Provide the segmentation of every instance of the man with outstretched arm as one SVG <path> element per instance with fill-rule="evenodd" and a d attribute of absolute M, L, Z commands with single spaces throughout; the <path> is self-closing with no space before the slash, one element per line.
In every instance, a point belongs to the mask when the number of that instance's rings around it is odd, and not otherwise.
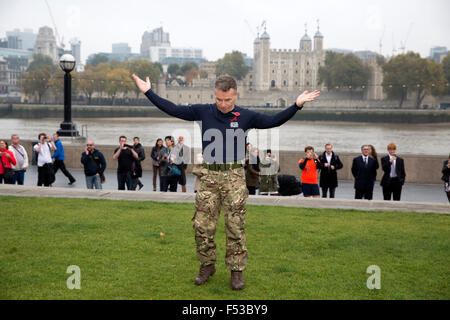
<path fill-rule="evenodd" d="M 246 240 L 244 228 L 246 211 L 245 206 L 248 192 L 245 181 L 244 167 L 246 138 L 248 134 L 248 130 L 253 128 L 262 129 L 278 127 L 293 117 L 295 113 L 303 107 L 304 103 L 314 101 L 319 95 L 319 91 L 310 92 L 306 91 L 301 94 L 293 105 L 276 114 L 264 114 L 234 105 L 238 97 L 236 80 L 229 76 L 220 76 L 215 83 L 215 104 L 179 106 L 156 95 L 151 89 L 151 84 L 148 76 L 145 81 L 132 74 L 138 87 L 154 105 L 167 114 L 181 119 L 201 122 L 202 139 L 203 167 L 200 173 L 200 187 L 196 194 L 195 207 L 195 213 L 193 219 L 197 256 L 200 261 L 200 269 L 195 281 L 196 285 L 204 284 L 215 271 L 215 265 L 216 259 L 214 237 L 221 208 L 224 208 L 226 236 L 226 255 L 225 260 L 227 268 L 231 270 L 231 289 L 236 290 L 244 289 L 244 281 L 242 271 L 247 267 L 247 255 Z"/>

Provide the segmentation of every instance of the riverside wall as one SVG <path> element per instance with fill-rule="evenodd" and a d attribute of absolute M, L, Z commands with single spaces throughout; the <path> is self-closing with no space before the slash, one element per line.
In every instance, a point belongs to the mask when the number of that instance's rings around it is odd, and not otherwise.
<path fill-rule="evenodd" d="M 436 184 L 442 183 L 441 178 L 441 173 L 443 162 L 446 158 L 445 156 L 425 155 L 399 155 L 405 160 L 406 180 L 407 183 Z M 286 174 L 300 176 L 300 171 L 298 165 L 298 161 L 304 154 L 303 150 L 297 151 L 280 151 L 279 155 L 280 165 L 280 174 Z M 81 155 L 85 148 L 85 144 L 74 143 L 68 138 L 62 138 L 66 157 L 65 163 L 67 168 L 82 168 L 81 160 Z M 338 173 L 338 179 L 345 180 L 352 180 L 351 167 L 353 158 L 359 155 L 358 153 L 338 153 L 344 166 Z M 104 154 L 107 164 L 108 169 L 117 169 L 117 161 L 112 159 L 114 150 L 119 146 L 103 145 L 98 145 L 95 147 Z M 152 170 L 152 162 L 150 157 L 151 147 L 143 146 L 146 154 L 146 160 L 142 161 L 143 170 L 148 171 Z M 22 139 L 21 143 L 27 150 L 31 165 L 32 151 L 32 141 Z M 194 148 L 191 152 L 191 159 L 194 159 L 194 154 L 202 151 Z M 381 163 L 378 171 L 377 178 L 378 182 L 382 176 Z M 379 160 L 386 155 L 386 153 L 379 153 Z M 191 171 L 192 165 L 188 165 L 188 172 Z M 3 137 L 9 142 L 9 137 Z"/>

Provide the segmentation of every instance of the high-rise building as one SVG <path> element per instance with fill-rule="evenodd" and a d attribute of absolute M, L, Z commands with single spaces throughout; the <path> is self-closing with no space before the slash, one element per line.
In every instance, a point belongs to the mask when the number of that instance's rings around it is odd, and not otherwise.
<path fill-rule="evenodd" d="M 37 36 L 37 34 L 33 33 L 33 29 L 25 29 L 21 32 L 20 29 L 15 29 L 11 31 L 6 31 L 6 36 L 9 40 L 9 37 L 19 37 L 21 40 L 21 48 L 13 48 L 16 49 L 20 49 L 33 51 L 34 49 L 35 44 Z"/>
<path fill-rule="evenodd" d="M 162 27 L 150 31 L 145 31 L 142 37 L 141 48 L 141 57 L 149 60 L 152 62 L 158 62 L 164 65 L 174 63 L 182 64 L 188 62 L 195 62 L 198 64 L 206 60 L 202 57 L 202 49 L 197 48 L 177 47 L 171 47 L 169 39 L 169 33 L 163 31 Z"/>
<path fill-rule="evenodd" d="M 58 63 L 59 58 L 58 53 L 58 49 L 56 44 L 56 40 L 52 28 L 45 26 L 40 28 L 36 40 L 34 51 L 35 54 L 42 54 L 50 57 L 54 62 L 54 63 Z"/>
<path fill-rule="evenodd" d="M 7 37 L 8 44 L 8 48 L 14 49 L 18 49 L 21 50 L 22 48 L 22 40 L 20 36 L 11 36 L 11 35 Z"/>
<path fill-rule="evenodd" d="M 169 33 L 163 31 L 162 27 L 149 31 L 145 31 L 142 36 L 142 40 L 140 50 L 141 57 L 148 59 L 150 59 L 150 47 L 170 47 Z"/>
<path fill-rule="evenodd" d="M 82 67 L 81 62 L 81 42 L 79 39 L 75 38 L 73 38 L 70 42 L 72 55 L 74 56 L 76 62 L 76 66 L 75 67 L 76 71 L 80 71 Z"/>
<path fill-rule="evenodd" d="M 124 55 L 128 55 L 131 54 L 131 47 L 127 44 L 129 43 L 113 43 L 112 46 L 112 54 Z"/>
<path fill-rule="evenodd" d="M 441 56 L 443 56 L 447 55 L 449 51 L 448 52 L 447 47 L 443 46 L 437 46 L 430 49 L 430 55 L 429 59 L 433 60 L 437 62 L 441 62 Z"/>

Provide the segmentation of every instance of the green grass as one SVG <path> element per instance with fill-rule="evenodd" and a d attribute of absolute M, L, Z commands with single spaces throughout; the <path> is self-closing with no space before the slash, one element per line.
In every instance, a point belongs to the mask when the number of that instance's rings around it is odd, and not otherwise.
<path fill-rule="evenodd" d="M 194 205 L 147 202 L 0 196 L 1 207 L 0 216 L 0 299 L 449 299 L 449 268 L 450 264 L 449 215 L 388 212 L 368 212 L 349 210 L 324 210 L 259 206 L 247 206 L 246 234 L 249 253 L 248 267 L 244 274 L 247 286 L 243 291 L 235 292 L 230 289 L 230 275 L 224 264 L 225 246 L 224 220 L 221 214 L 216 235 L 217 251 L 217 273 L 204 286 L 195 286 L 193 282 L 199 266 L 196 258 L 192 224 Z M 81 290 L 68 290 L 65 282 L 69 276 L 66 271 L 69 264 L 81 267 Z M 365 284 L 370 275 L 365 272 L 369 265 L 378 265 L 381 269 L 381 290 L 368 290 Z"/>

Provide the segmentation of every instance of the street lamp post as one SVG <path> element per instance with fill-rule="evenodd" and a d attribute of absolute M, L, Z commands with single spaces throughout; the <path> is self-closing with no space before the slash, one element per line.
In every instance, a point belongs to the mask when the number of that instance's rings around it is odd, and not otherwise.
<path fill-rule="evenodd" d="M 77 131 L 74 123 L 72 123 L 71 110 L 71 77 L 70 72 L 74 69 L 75 65 L 75 60 L 73 56 L 69 54 L 64 54 L 60 59 L 59 64 L 61 68 L 65 73 L 64 78 L 64 121 L 60 124 L 60 128 L 57 133 L 61 136 L 79 136 L 79 132 Z"/>

